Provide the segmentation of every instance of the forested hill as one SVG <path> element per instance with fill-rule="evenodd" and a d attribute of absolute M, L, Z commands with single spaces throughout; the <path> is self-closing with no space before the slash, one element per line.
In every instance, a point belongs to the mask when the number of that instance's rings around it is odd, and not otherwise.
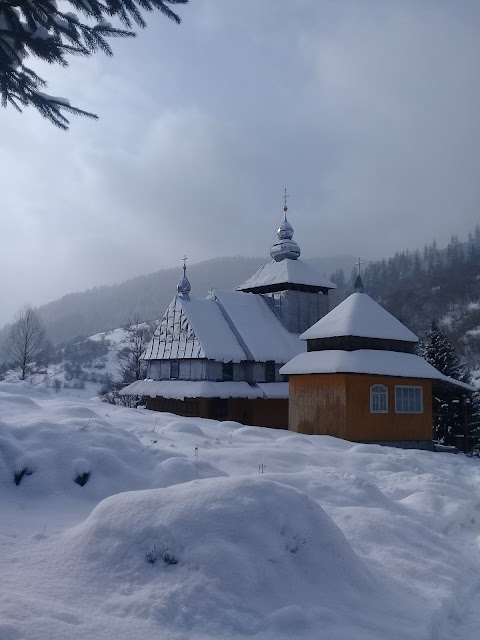
<path fill-rule="evenodd" d="M 466 242 L 461 242 L 454 235 L 446 248 L 439 249 L 435 242 L 424 247 L 423 251 L 403 251 L 388 259 L 369 262 L 362 273 L 365 291 L 410 328 L 421 336 L 428 327 L 431 320 L 436 320 L 474 367 L 480 367 L 480 316 L 480 226 L 477 226 Z M 345 275 L 340 268 L 332 277 L 339 284 L 340 297 L 348 295 L 352 290 L 355 273 Z"/>
<path fill-rule="evenodd" d="M 161 318 L 176 292 L 176 287 L 181 275 L 181 268 L 178 267 L 140 276 L 117 285 L 97 287 L 80 293 L 72 293 L 39 308 L 47 329 L 48 338 L 56 345 L 68 342 L 78 337 L 85 337 L 124 326 L 135 313 L 146 322 Z M 188 274 L 192 287 L 192 296 L 205 296 L 210 288 L 231 289 L 244 281 L 250 276 L 265 262 L 265 258 L 227 257 L 213 259 L 189 265 Z M 339 266 L 349 270 L 356 260 L 351 256 L 335 256 L 307 260 L 322 273 L 329 275 Z"/>
<path fill-rule="evenodd" d="M 464 243 L 454 236 L 446 248 L 438 248 L 434 242 L 420 251 L 403 251 L 390 258 L 366 263 L 362 274 L 366 292 L 383 305 L 410 328 L 421 336 L 428 327 L 431 320 L 437 320 L 462 353 L 466 355 L 472 368 L 480 368 L 480 225 Z M 148 322 L 160 318 L 174 295 L 182 268 L 172 268 L 132 279 L 117 285 L 99 287 L 80 293 L 73 293 L 41 307 L 40 311 L 47 327 L 48 337 L 54 344 L 67 343 L 78 337 L 85 337 L 123 326 L 135 313 Z M 211 287 L 231 289 L 251 275 L 266 261 L 261 258 L 230 257 L 213 259 L 190 265 L 188 275 L 192 285 L 192 295 L 205 296 Z M 351 256 L 338 256 L 328 258 L 307 260 L 321 272 L 331 276 L 338 286 L 338 290 L 332 298 L 332 304 L 336 304 L 352 292 L 356 270 L 352 267 L 356 260 Z"/>

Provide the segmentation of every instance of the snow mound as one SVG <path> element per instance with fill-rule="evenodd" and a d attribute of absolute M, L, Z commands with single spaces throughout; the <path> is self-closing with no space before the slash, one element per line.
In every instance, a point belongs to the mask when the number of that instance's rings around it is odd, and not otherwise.
<path fill-rule="evenodd" d="M 33 385 L 29 382 L 21 381 L 16 375 L 8 378 L 0 383 L 0 393 L 16 394 L 22 396 L 32 396 L 40 398 L 48 398 L 51 396 L 50 391 L 43 386 Z"/>
<path fill-rule="evenodd" d="M 272 440 L 273 436 L 271 432 L 272 430 L 262 427 L 256 427 L 244 426 L 235 430 L 235 434 L 234 434 L 236 438 L 240 437 L 245 438 L 257 440 Z"/>
<path fill-rule="evenodd" d="M 189 482 L 196 479 L 214 478 L 216 477 L 227 476 L 227 474 L 209 463 L 199 460 L 198 461 L 183 457 L 168 458 L 160 464 L 157 469 L 158 474 L 157 487 L 164 487 Z"/>
<path fill-rule="evenodd" d="M 151 487 L 154 470 L 164 460 L 171 457 L 172 453 L 160 449 L 150 450 L 131 432 L 107 423 L 93 408 L 66 402 L 59 413 L 51 410 L 49 414 L 43 409 L 44 400 L 36 401 L 26 395 L 9 394 L 5 392 L 7 385 L 0 383 L 0 401 L 2 405 L 2 417 L 0 441 L 0 483 L 14 500 L 23 500 L 27 498 L 66 497 L 70 500 L 80 497 L 98 501 L 116 492 Z M 31 385 L 23 386 L 24 392 L 37 396 Z M 47 396 L 48 404 L 52 400 Z"/>
<path fill-rule="evenodd" d="M 244 425 L 240 423 L 233 421 L 222 421 L 218 423 L 217 428 L 225 429 L 230 431 L 239 429 L 244 427 Z"/>
<path fill-rule="evenodd" d="M 282 436 L 277 439 L 277 442 L 287 445 L 297 445 L 305 446 L 303 445 L 311 446 L 312 442 L 306 437 L 302 435 L 292 435 Z"/>
<path fill-rule="evenodd" d="M 199 426 L 194 423 L 183 421 L 174 421 L 166 425 L 165 432 L 180 433 L 184 433 L 197 436 L 204 436 L 205 434 Z"/>
<path fill-rule="evenodd" d="M 121 615 L 125 611 L 154 620 L 157 626 L 186 629 L 195 625 L 196 631 L 230 629 L 226 635 L 254 633 L 286 626 L 287 635 L 296 627 L 308 629 L 312 621 L 323 618 L 325 608 L 341 604 L 359 612 L 377 589 L 374 581 L 366 567 L 353 551 L 342 533 L 321 508 L 300 491 L 269 480 L 250 478 L 217 478 L 156 490 L 126 493 L 110 497 L 99 504 L 84 523 L 62 534 L 61 543 L 56 545 L 56 564 L 75 574 L 83 583 L 77 587 L 98 590 L 108 602 L 108 614 Z"/>

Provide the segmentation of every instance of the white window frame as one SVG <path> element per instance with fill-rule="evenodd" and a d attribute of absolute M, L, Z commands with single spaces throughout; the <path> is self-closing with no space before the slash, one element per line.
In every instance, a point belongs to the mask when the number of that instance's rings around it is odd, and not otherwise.
<path fill-rule="evenodd" d="M 382 384 L 375 384 L 370 387 L 370 414 L 388 414 L 388 387 Z M 380 397 L 384 395 L 385 397 L 385 409 L 374 409 L 374 397 L 378 395 L 378 406 L 382 405 L 381 404 Z"/>
<path fill-rule="evenodd" d="M 419 415 L 424 413 L 423 388 L 422 386 L 410 385 L 395 385 L 395 414 L 415 414 Z M 399 410 L 397 399 L 397 390 L 405 390 L 403 389 L 414 390 L 419 390 L 420 400 L 420 410 L 404 410 L 403 407 Z M 402 400 L 403 403 L 403 397 Z"/>

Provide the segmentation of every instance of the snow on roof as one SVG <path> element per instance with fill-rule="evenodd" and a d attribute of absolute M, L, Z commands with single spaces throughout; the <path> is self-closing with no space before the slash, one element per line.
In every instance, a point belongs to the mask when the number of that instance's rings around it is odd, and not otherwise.
<path fill-rule="evenodd" d="M 247 383 L 242 381 L 234 382 L 192 381 L 168 380 L 161 381 L 153 380 L 141 380 L 131 384 L 120 391 L 120 395 L 136 395 L 152 397 L 160 397 L 184 400 L 186 398 L 216 397 L 219 398 L 247 398 L 252 399 L 265 397 L 264 392 L 256 386 Z"/>
<path fill-rule="evenodd" d="M 288 382 L 262 383 L 255 383 L 259 389 L 263 392 L 265 398 L 270 399 L 288 399 L 289 395 L 289 389 Z"/>
<path fill-rule="evenodd" d="M 367 374 L 411 378 L 439 380 L 468 390 L 475 390 L 469 385 L 448 377 L 442 374 L 424 359 L 414 354 L 377 350 L 360 350 L 352 351 L 330 350 L 303 353 L 298 355 L 280 369 L 282 375 L 314 374 L 347 373 Z"/>
<path fill-rule="evenodd" d="M 226 362 L 238 362 L 248 359 L 227 323 L 220 309 L 214 300 L 197 298 L 186 299 L 176 296 L 168 308 L 159 326 L 145 352 L 144 360 L 167 359 L 203 358 Z"/>
<path fill-rule="evenodd" d="M 211 298 L 204 299 L 196 298 L 187 299 L 177 296 L 170 305 L 144 354 L 144 360 L 198 358 L 202 358 L 225 362 L 239 362 L 249 360 L 260 362 L 270 360 L 283 364 L 299 353 L 305 350 L 305 345 L 299 339 L 298 335 L 289 333 L 262 296 L 246 293 L 227 291 L 214 291 Z"/>
<path fill-rule="evenodd" d="M 221 311 L 215 301 L 210 299 L 193 299 L 186 300 L 181 298 L 180 303 L 197 337 L 201 343 L 204 356 L 209 359 L 239 362 L 246 359 L 245 353 L 227 323 Z"/>
<path fill-rule="evenodd" d="M 235 290 L 239 291 L 287 283 L 294 284 L 311 286 L 321 288 L 335 289 L 336 285 L 323 275 L 319 274 L 313 267 L 299 259 L 294 260 L 290 259 L 285 259 L 278 262 L 274 260 L 262 266 L 255 274 L 242 284 L 236 287 Z"/>
<path fill-rule="evenodd" d="M 254 294 L 231 291 L 215 290 L 212 295 L 220 306 L 230 326 L 249 357 L 248 358 L 258 362 L 273 361 L 283 364 L 305 349 L 297 334 L 289 333 L 273 311 L 264 297 Z"/>
<path fill-rule="evenodd" d="M 418 337 L 414 334 L 397 319 L 366 294 L 357 292 L 351 295 L 301 335 L 300 339 L 304 340 L 344 336 L 350 336 L 374 338 L 413 342 L 418 342 Z"/>

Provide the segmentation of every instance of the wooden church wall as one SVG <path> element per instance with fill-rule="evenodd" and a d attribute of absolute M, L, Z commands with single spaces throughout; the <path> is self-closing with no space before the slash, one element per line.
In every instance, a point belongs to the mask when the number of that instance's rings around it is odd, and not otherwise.
<path fill-rule="evenodd" d="M 431 440 L 433 435 L 432 400 L 432 384 L 430 380 L 385 377 L 372 375 L 350 375 L 346 376 L 347 393 L 346 438 L 356 441 L 380 441 Z M 423 414 L 399 414 L 395 412 L 395 385 L 419 386 L 423 387 Z M 370 414 L 370 387 L 376 384 L 385 385 L 388 389 L 388 414 Z"/>
<path fill-rule="evenodd" d="M 345 374 L 319 375 L 310 375 L 289 376 L 289 429 L 296 432 L 318 435 L 330 435 L 341 438 L 345 438 L 346 409 L 346 378 Z"/>
<path fill-rule="evenodd" d="M 227 415 L 224 419 L 236 421 L 246 425 L 254 425 L 275 428 L 288 429 L 288 399 L 256 399 L 230 398 L 228 401 Z"/>
<path fill-rule="evenodd" d="M 354 441 L 430 441 L 432 437 L 432 386 L 430 380 L 424 380 L 363 375 L 343 374 L 290 375 L 289 426 L 290 430 L 313 435 L 329 435 Z M 395 385 L 404 385 L 423 386 L 423 414 L 395 414 Z M 370 414 L 370 386 L 381 383 L 388 387 L 388 414 Z"/>

